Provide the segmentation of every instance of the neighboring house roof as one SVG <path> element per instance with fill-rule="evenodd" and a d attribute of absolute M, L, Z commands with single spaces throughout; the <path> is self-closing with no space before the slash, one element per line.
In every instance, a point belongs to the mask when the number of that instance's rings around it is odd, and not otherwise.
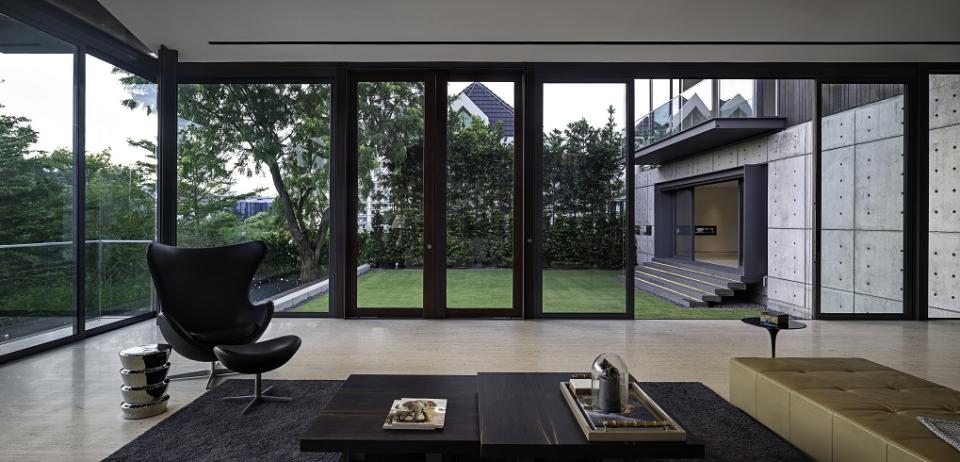
<path fill-rule="evenodd" d="M 484 117 L 491 126 L 498 122 L 502 122 L 502 131 L 504 137 L 514 137 L 514 108 L 504 101 L 486 86 L 480 83 L 474 82 L 469 85 L 461 92 L 459 96 L 468 98 L 473 104 L 483 114 L 472 114 L 474 115 Z M 465 104 L 460 106 L 472 113 L 470 105 Z"/>

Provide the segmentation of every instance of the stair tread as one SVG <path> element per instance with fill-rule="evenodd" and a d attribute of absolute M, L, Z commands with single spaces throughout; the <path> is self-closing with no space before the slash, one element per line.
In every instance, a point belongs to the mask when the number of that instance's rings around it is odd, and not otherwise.
<path fill-rule="evenodd" d="M 688 271 L 707 275 L 736 282 L 742 282 L 742 276 L 733 272 L 729 272 L 717 269 L 714 269 L 698 265 L 684 263 L 676 260 L 660 258 L 653 258 L 653 263 L 671 266 Z"/>
<path fill-rule="evenodd" d="M 723 299 L 715 293 L 706 291 L 687 284 L 677 282 L 662 278 L 646 273 L 639 273 L 634 276 L 637 279 L 645 280 L 659 286 L 681 293 L 688 297 L 701 300 L 705 302 L 719 302 Z"/>
<path fill-rule="evenodd" d="M 746 283 L 738 280 L 705 273 L 690 269 L 659 262 L 647 262 L 642 265 L 663 271 L 670 272 L 681 275 L 692 277 L 702 281 L 725 286 L 735 290 L 742 290 L 746 288 Z"/>
<path fill-rule="evenodd" d="M 635 279 L 635 285 L 646 292 L 681 306 L 692 307 L 705 307 L 709 305 L 701 300 L 691 299 L 656 285 L 648 281 L 640 279 Z"/>
<path fill-rule="evenodd" d="M 669 280 L 681 283 L 701 289 L 719 295 L 730 296 L 734 295 L 734 289 L 730 288 L 725 281 L 704 276 L 695 276 L 683 274 L 679 272 L 671 272 L 665 269 L 646 265 L 641 265 L 636 271 L 651 274 Z"/>

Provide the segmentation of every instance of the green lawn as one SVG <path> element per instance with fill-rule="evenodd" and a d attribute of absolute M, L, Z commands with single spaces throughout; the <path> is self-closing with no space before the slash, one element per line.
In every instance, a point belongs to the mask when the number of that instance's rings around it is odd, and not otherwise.
<path fill-rule="evenodd" d="M 622 312 L 624 301 L 622 272 L 602 270 L 543 270 L 543 304 L 545 313 L 605 313 Z M 512 292 L 512 278 L 510 269 L 453 269 L 448 271 L 447 290 L 448 308 L 510 308 Z M 386 270 L 376 269 L 358 278 L 358 307 L 422 307 L 422 270 L 416 269 Z M 635 319 L 737 319 L 758 314 L 756 309 L 682 308 L 635 289 Z M 328 295 L 323 295 L 297 308 L 298 312 L 326 312 L 328 308 Z"/>

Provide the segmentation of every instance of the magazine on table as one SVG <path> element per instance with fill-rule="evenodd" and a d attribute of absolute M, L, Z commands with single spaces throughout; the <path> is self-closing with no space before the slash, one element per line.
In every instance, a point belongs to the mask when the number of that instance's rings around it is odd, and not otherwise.
<path fill-rule="evenodd" d="M 389 411 L 383 426 L 384 429 L 426 430 L 438 430 L 444 427 L 447 399 L 404 398 L 394 401 Z"/>

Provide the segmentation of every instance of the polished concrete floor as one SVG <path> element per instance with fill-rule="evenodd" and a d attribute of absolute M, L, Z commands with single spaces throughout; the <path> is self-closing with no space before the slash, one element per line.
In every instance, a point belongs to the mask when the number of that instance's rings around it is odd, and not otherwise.
<path fill-rule="evenodd" d="M 726 398 L 728 391 L 728 360 L 737 356 L 764 356 L 770 354 L 766 331 L 735 321 L 399 320 L 275 319 L 265 337 L 293 334 L 303 337 L 302 349 L 290 363 L 265 378 L 296 379 L 342 379 L 353 373 L 474 373 L 480 371 L 584 371 L 599 352 L 615 352 L 624 357 L 633 374 L 643 381 L 701 381 Z M 125 421 L 119 416 L 120 386 L 118 351 L 131 345 L 162 341 L 152 320 L 1 366 L 0 374 L 0 461 L 84 461 L 101 459 L 203 393 L 203 381 L 176 381 L 169 388 L 171 412 L 142 421 Z M 811 321 L 808 329 L 780 333 L 778 356 L 864 357 L 960 390 L 960 362 L 956 353 L 960 340 L 960 321 L 911 322 Z M 200 365 L 175 355 L 172 360 L 174 373 L 194 369 Z"/>

